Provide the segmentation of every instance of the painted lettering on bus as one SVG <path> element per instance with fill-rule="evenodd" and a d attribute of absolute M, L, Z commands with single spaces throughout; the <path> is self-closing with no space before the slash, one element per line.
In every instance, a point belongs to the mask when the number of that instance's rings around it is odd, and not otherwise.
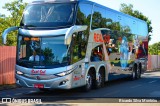
<path fill-rule="evenodd" d="M 110 41 L 110 35 L 105 35 L 107 34 L 101 35 L 103 34 L 94 33 L 94 41 L 97 42 L 104 43 L 102 42 L 107 43 L 111 42 Z"/>
<path fill-rule="evenodd" d="M 35 69 L 31 70 L 31 74 L 36 74 L 45 75 L 46 74 L 46 70 L 33 70 Z"/>
<path fill-rule="evenodd" d="M 97 42 L 104 42 L 102 35 L 103 34 L 94 33 L 94 41 Z"/>
<path fill-rule="evenodd" d="M 80 80 L 82 78 L 75 76 L 73 80 L 76 81 Z"/>

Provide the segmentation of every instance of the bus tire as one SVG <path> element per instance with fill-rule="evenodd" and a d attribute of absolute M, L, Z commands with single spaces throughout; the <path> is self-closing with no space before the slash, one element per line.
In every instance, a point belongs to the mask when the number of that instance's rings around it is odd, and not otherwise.
<path fill-rule="evenodd" d="M 135 80 L 137 77 L 137 66 L 135 64 L 132 69 L 132 73 L 130 78 L 131 80 Z"/>
<path fill-rule="evenodd" d="M 142 67 L 141 69 L 141 64 L 140 64 L 137 69 L 137 77 L 136 75 L 137 78 L 135 79 L 140 79 L 141 77 L 141 73 Z"/>
<path fill-rule="evenodd" d="M 101 68 L 98 73 L 98 78 L 95 83 L 96 83 L 95 86 L 96 89 L 103 87 L 105 82 L 104 72 L 103 68 Z"/>
<path fill-rule="evenodd" d="M 86 81 L 86 85 L 83 87 L 83 91 L 88 91 L 92 89 L 93 83 L 94 77 L 93 79 L 93 75 L 90 70 L 87 75 Z"/>

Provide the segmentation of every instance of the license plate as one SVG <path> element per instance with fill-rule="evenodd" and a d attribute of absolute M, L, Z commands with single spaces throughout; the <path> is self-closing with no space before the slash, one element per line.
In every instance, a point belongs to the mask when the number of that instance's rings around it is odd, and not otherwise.
<path fill-rule="evenodd" d="M 44 88 L 44 85 L 42 84 L 34 84 L 34 88 Z"/>

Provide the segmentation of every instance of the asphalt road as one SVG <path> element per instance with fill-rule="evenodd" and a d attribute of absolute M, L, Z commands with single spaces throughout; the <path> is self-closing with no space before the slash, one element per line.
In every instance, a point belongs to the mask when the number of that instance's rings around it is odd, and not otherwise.
<path fill-rule="evenodd" d="M 8 90 L 0 91 L 0 98 L 3 98 L 3 97 L 7 98 L 24 99 L 41 99 L 42 103 L 89 103 L 113 103 L 124 102 L 122 103 L 129 102 L 135 102 L 137 103 L 143 100 L 144 99 L 149 101 L 145 101 L 147 102 L 156 102 L 156 101 L 160 102 L 160 72 L 152 72 L 148 73 L 145 73 L 143 74 L 141 79 L 132 81 L 126 80 L 128 79 L 123 79 L 105 83 L 105 87 L 99 89 L 95 89 L 88 92 L 83 92 L 80 88 L 68 90 L 53 90 L 48 92 L 44 92 L 37 90 L 39 89 L 31 88 L 20 88 Z M 2 99 L 0 99 L 1 102 Z"/>

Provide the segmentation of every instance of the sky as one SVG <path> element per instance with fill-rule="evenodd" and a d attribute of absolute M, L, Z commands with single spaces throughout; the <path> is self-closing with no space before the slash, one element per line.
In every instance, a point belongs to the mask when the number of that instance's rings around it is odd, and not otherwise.
<path fill-rule="evenodd" d="M 152 24 L 151 26 L 153 27 L 153 31 L 152 35 L 153 35 L 151 40 L 149 44 L 154 44 L 152 43 L 160 42 L 160 13 L 157 11 L 160 11 L 160 0 L 91 0 L 89 1 L 93 1 L 108 7 L 113 9 L 119 11 L 120 5 L 120 4 L 124 3 L 129 4 L 131 4 L 135 7 L 132 9 L 137 10 L 141 12 L 151 20 Z M 5 3 L 10 2 L 15 0 L 3 0 L 3 1 L 1 0 L 0 3 L 0 13 L 3 14 L 8 14 L 6 10 L 2 9 L 2 5 L 3 7 Z M 32 0 L 23 0 L 23 1 L 28 3 L 29 2 L 34 1 Z"/>

